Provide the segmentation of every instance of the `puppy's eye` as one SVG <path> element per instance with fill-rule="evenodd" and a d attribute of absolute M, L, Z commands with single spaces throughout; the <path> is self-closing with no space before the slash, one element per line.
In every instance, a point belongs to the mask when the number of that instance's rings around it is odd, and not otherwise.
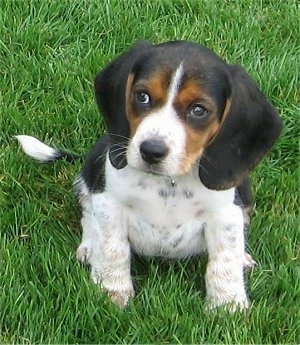
<path fill-rule="evenodd" d="M 207 116 L 208 115 L 208 111 L 204 106 L 203 108 L 202 104 L 196 103 L 198 104 L 193 104 L 189 109 L 187 115 L 187 117 L 198 118 L 202 118 Z"/>
<path fill-rule="evenodd" d="M 150 95 L 143 91 L 139 91 L 135 93 L 135 97 L 137 102 L 141 104 L 148 105 L 149 105 L 151 100 L 150 99 Z"/>

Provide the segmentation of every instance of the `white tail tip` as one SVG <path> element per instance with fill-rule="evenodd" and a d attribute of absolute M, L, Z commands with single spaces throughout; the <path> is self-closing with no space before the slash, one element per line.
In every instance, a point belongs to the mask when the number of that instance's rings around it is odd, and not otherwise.
<path fill-rule="evenodd" d="M 45 144 L 34 137 L 26 135 L 19 135 L 15 136 L 21 145 L 24 152 L 31 157 L 41 162 L 45 162 L 50 161 L 54 159 L 59 155 L 59 151 Z"/>

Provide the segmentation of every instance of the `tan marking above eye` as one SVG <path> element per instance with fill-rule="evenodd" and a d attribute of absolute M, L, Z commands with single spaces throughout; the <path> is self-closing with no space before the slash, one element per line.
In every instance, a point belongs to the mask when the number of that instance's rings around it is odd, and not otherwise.
<path fill-rule="evenodd" d="M 181 86 L 175 98 L 174 104 L 175 108 L 179 110 L 179 112 L 184 113 L 189 107 L 191 105 L 196 102 L 203 104 L 204 107 L 210 111 L 216 110 L 216 106 L 213 101 L 196 80 L 191 79 L 185 81 Z"/>
<path fill-rule="evenodd" d="M 135 132 L 136 132 L 137 128 L 143 119 L 143 114 L 137 110 L 134 103 L 135 101 L 135 93 L 140 91 L 147 93 L 150 97 L 150 102 L 148 111 L 157 106 L 161 106 L 167 101 L 168 91 L 168 85 L 167 81 L 168 79 L 166 73 L 161 71 L 148 78 L 147 80 L 144 79 L 136 81 L 133 86 L 134 74 L 129 75 L 127 82 L 126 89 L 126 113 L 130 126 L 130 135 L 132 138 Z"/>
<path fill-rule="evenodd" d="M 132 92 L 141 91 L 143 91 L 149 94 L 151 101 L 153 105 L 161 105 L 165 103 L 167 99 L 168 89 L 167 77 L 165 72 L 161 71 L 148 78 L 147 80 L 140 80 L 136 82 L 132 89 Z"/>

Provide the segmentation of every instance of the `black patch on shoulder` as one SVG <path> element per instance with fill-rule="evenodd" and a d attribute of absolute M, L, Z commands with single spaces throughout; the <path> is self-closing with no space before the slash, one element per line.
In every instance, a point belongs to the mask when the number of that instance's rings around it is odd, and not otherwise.
<path fill-rule="evenodd" d="M 87 158 L 81 171 L 81 175 L 89 190 L 93 192 L 103 192 L 105 188 L 105 167 L 106 155 L 113 141 L 111 137 L 107 133 L 98 140 L 92 149 Z"/>

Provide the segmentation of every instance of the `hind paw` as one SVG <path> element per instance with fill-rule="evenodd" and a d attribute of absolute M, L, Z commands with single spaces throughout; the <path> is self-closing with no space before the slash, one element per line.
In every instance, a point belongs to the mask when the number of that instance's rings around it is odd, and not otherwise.
<path fill-rule="evenodd" d="M 257 264 L 255 260 L 254 260 L 250 254 L 246 253 L 245 252 L 244 260 L 243 265 L 244 263 L 244 270 L 247 272 L 253 269 Z"/>
<path fill-rule="evenodd" d="M 82 263 L 87 264 L 89 263 L 92 252 L 92 246 L 90 242 L 91 241 L 83 241 L 79 246 L 77 250 L 76 255 L 77 260 L 81 262 Z"/>

